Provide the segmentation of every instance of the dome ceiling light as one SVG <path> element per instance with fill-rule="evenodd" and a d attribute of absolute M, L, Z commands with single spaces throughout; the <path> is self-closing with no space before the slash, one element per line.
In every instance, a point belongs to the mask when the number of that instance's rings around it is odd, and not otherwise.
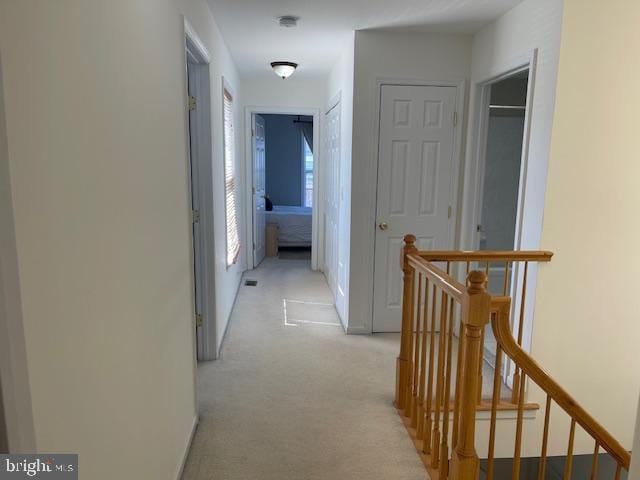
<path fill-rule="evenodd" d="M 278 22 L 281 27 L 288 28 L 296 27 L 299 19 L 299 17 L 292 15 L 285 15 L 283 16 L 277 17 Z"/>
<path fill-rule="evenodd" d="M 292 75 L 298 66 L 298 64 L 292 62 L 280 61 L 275 62 L 271 62 L 271 66 L 275 74 L 282 78 L 283 80 L 287 78 Z"/>

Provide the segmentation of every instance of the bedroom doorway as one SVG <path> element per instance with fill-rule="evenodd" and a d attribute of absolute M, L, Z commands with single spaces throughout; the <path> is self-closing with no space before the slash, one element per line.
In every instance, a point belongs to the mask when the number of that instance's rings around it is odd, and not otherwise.
<path fill-rule="evenodd" d="M 319 232 L 317 226 L 319 216 L 318 173 L 318 114 L 315 110 L 295 111 L 281 111 L 255 108 L 247 110 L 248 129 L 250 140 L 247 163 L 249 190 L 247 194 L 250 211 L 247 216 L 251 223 L 247 226 L 253 237 L 253 255 L 248 256 L 249 269 L 258 267 L 266 258 L 277 258 L 281 260 L 307 260 L 312 269 L 317 269 Z"/>

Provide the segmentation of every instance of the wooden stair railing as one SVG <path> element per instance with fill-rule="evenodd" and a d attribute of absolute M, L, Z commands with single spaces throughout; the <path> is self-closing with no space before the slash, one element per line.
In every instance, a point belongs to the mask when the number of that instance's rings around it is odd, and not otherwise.
<path fill-rule="evenodd" d="M 548 393 L 544 425 L 548 426 L 550 402 L 554 401 L 570 415 L 571 423 L 566 478 L 570 478 L 575 424 L 582 426 L 594 439 L 597 453 L 601 447 L 612 456 L 618 465 L 618 472 L 629 467 L 629 454 L 538 366 L 522 349 L 527 283 L 531 262 L 549 262 L 552 256 L 551 252 L 457 252 L 417 251 L 414 235 L 406 235 L 402 258 L 403 280 L 402 329 L 400 353 L 397 360 L 397 371 L 395 404 L 413 440 L 431 479 L 476 480 L 479 475 L 479 460 L 476 450 L 476 411 L 491 410 L 491 416 L 487 469 L 487 478 L 493 478 L 497 412 L 504 409 L 517 410 L 515 446 L 512 479 L 519 479 L 524 410 L 539 406 L 525 403 L 525 386 L 527 377 Z M 496 344 L 495 359 L 491 366 L 494 372 L 492 386 L 483 392 L 485 362 L 484 353 L 485 331 L 491 317 Z M 503 358 L 505 354 L 511 361 L 509 375 L 512 386 L 511 393 L 503 383 Z M 539 479 L 544 479 L 548 427 L 545 430 Z M 517 309 L 516 340 L 511 334 L 509 318 L 512 314 L 512 306 Z M 465 285 L 454 277 L 466 275 Z M 519 300 L 514 303 L 508 294 Z M 597 469 L 597 456 L 593 470 Z"/>

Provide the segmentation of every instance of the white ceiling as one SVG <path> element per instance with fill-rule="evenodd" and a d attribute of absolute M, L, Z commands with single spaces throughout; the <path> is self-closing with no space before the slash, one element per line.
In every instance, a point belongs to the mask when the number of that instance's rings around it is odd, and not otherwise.
<path fill-rule="evenodd" d="M 466 33 L 473 33 L 485 24 L 501 15 L 523 0 L 208 0 L 216 19 L 241 75 L 273 75 L 268 64 L 272 61 L 291 61 L 301 64 L 296 76 L 312 77 L 325 74 L 331 69 L 350 34 L 355 30 L 380 28 L 398 30 L 439 31 Z M 275 18 L 282 15 L 295 15 L 301 17 L 297 28 L 281 28 Z"/>

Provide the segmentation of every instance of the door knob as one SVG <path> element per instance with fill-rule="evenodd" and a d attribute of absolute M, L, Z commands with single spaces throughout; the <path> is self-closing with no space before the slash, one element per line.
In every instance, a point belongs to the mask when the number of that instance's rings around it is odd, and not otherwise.
<path fill-rule="evenodd" d="M 381 222 L 379 225 L 380 230 L 387 230 L 388 228 L 389 227 L 387 222 Z"/>

